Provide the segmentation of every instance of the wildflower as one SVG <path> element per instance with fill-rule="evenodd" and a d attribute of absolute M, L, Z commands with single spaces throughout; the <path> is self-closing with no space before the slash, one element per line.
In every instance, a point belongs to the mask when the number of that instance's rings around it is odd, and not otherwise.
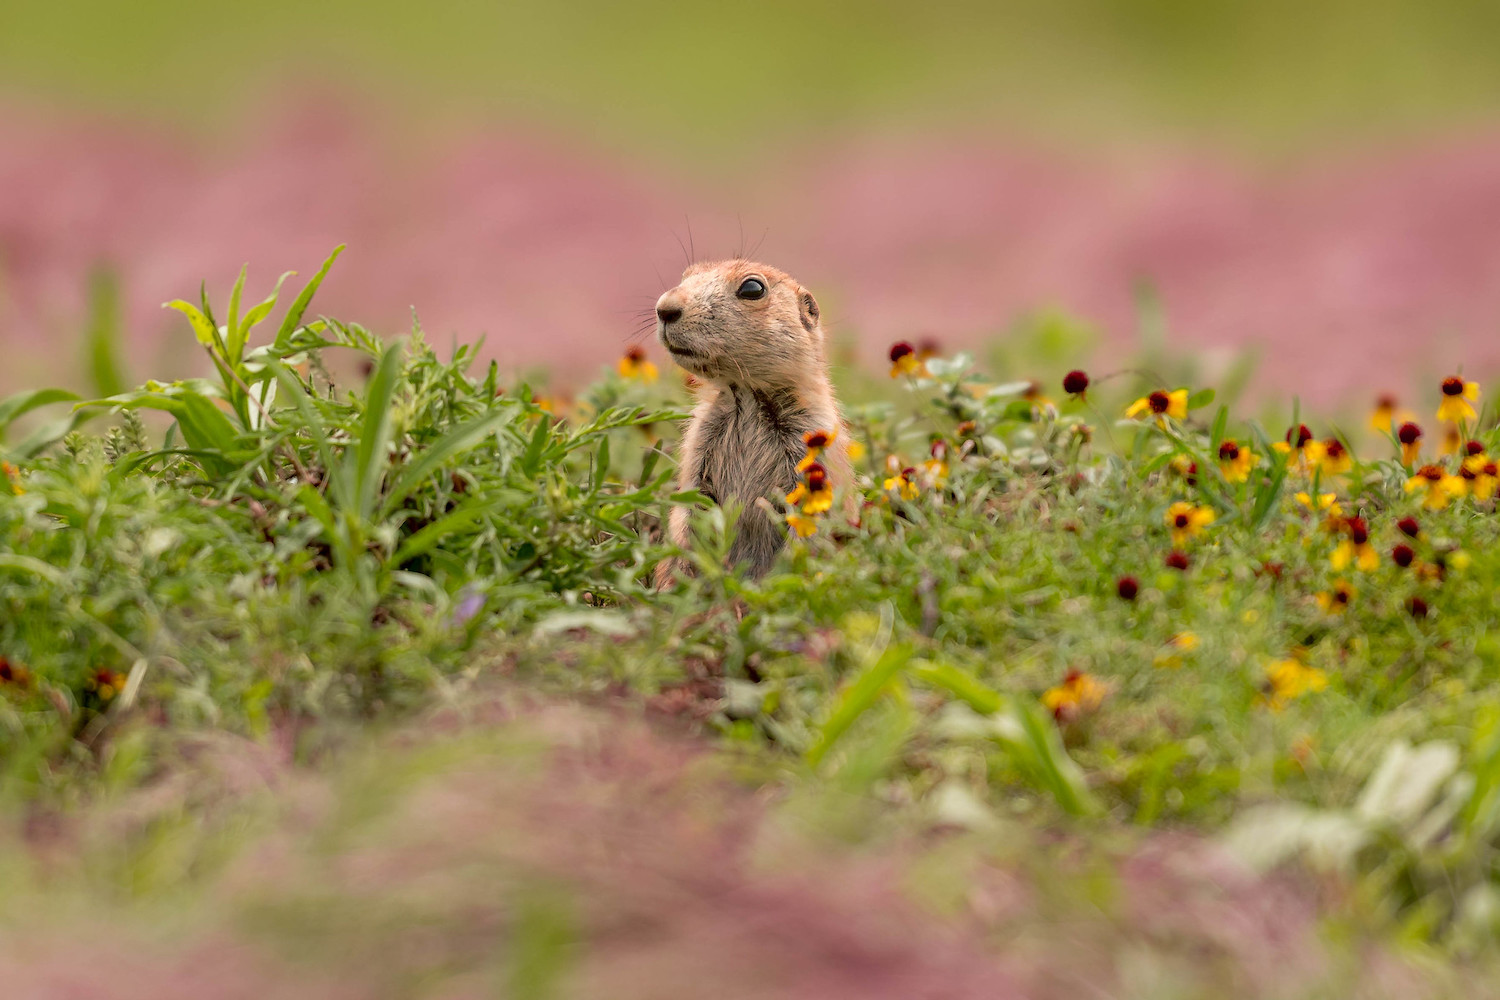
<path fill-rule="evenodd" d="M 803 439 L 806 451 L 796 468 L 799 473 L 805 471 L 814 464 L 820 462 L 824 451 L 836 439 L 837 431 L 833 430 L 816 430 L 805 433 Z"/>
<path fill-rule="evenodd" d="M 1164 565 L 1168 568 L 1180 571 L 1185 571 L 1189 568 L 1190 562 L 1189 558 L 1183 551 L 1173 549 L 1165 558 Z"/>
<path fill-rule="evenodd" d="M 1127 408 L 1126 415 L 1130 419 L 1149 413 L 1156 416 L 1159 423 L 1167 416 L 1179 420 L 1186 419 L 1187 413 L 1188 390 L 1184 388 L 1170 391 L 1157 390 L 1137 400 Z"/>
<path fill-rule="evenodd" d="M 925 485 L 933 489 L 941 488 L 949 472 L 949 467 L 946 460 L 947 450 L 947 443 L 940 438 L 933 441 L 930 449 L 931 457 L 923 463 L 922 472 L 922 478 Z"/>
<path fill-rule="evenodd" d="M 833 490 L 827 476 L 827 469 L 819 463 L 813 463 L 803 470 L 804 482 L 798 484 L 786 497 L 788 503 L 801 509 L 802 514 L 810 515 L 826 512 L 832 508 Z"/>
<path fill-rule="evenodd" d="M 1032 380 L 1022 394 L 1022 398 L 1031 404 L 1034 416 L 1039 418 L 1043 415 L 1056 418 L 1057 410 L 1055 403 L 1043 393 L 1041 383 Z"/>
<path fill-rule="evenodd" d="M 1381 432 L 1389 432 L 1395 418 L 1398 402 L 1394 396 L 1385 393 L 1378 398 L 1370 419 L 1370 426 L 1375 430 Z"/>
<path fill-rule="evenodd" d="M 918 360 L 923 362 L 940 354 L 940 345 L 936 338 L 929 336 L 919 341 L 916 349 L 916 353 Z"/>
<path fill-rule="evenodd" d="M 1202 528 L 1214 520 L 1215 515 L 1211 508 L 1196 506 L 1188 502 L 1178 501 L 1171 505 L 1165 515 L 1165 520 L 1171 531 L 1174 545 L 1180 547 L 1190 538 L 1198 534 Z"/>
<path fill-rule="evenodd" d="M 1086 390 L 1090 384 L 1090 380 L 1086 373 L 1081 370 L 1074 370 L 1067 373 L 1064 377 L 1062 383 L 1064 391 L 1070 395 L 1084 397 Z"/>
<path fill-rule="evenodd" d="M 1446 507 L 1451 499 L 1462 496 L 1466 488 L 1464 479 L 1447 473 L 1441 466 L 1430 464 L 1421 467 L 1414 476 L 1408 478 L 1405 484 L 1405 492 L 1425 491 L 1424 508 L 1431 510 L 1440 510 Z"/>
<path fill-rule="evenodd" d="M 1305 424 L 1300 424 L 1287 431 L 1283 442 L 1273 442 L 1272 447 L 1277 451 L 1288 456 L 1288 462 L 1300 471 L 1307 472 L 1317 465 L 1322 458 L 1324 445 L 1316 440 L 1311 431 Z"/>
<path fill-rule="evenodd" d="M 1352 469 L 1352 457 L 1343 443 L 1336 438 L 1330 438 L 1322 444 L 1317 462 L 1324 475 L 1335 475 L 1345 473 Z"/>
<path fill-rule="evenodd" d="M 1477 454 L 1471 454 L 1460 464 L 1459 475 L 1465 482 L 1467 491 L 1478 500 L 1487 501 L 1494 496 L 1500 481 L 1500 466 L 1481 451 Z"/>
<path fill-rule="evenodd" d="M 617 364 L 617 370 L 622 377 L 649 383 L 656 381 L 658 374 L 658 369 L 647 357 L 645 350 L 639 346 L 631 346 Z"/>
<path fill-rule="evenodd" d="M 1042 697 L 1042 702 L 1052 712 L 1058 723 L 1066 723 L 1098 708 L 1107 692 L 1104 685 L 1087 673 L 1076 669 L 1069 669 L 1061 684 L 1046 691 Z"/>
<path fill-rule="evenodd" d="M 851 461 L 857 461 L 862 458 L 867 454 L 867 450 L 864 444 L 857 439 L 853 439 L 848 443 L 846 451 L 848 456 Z"/>
<path fill-rule="evenodd" d="M 1394 547 L 1391 554 L 1393 562 L 1399 567 L 1404 569 L 1411 566 L 1415 558 L 1415 551 L 1408 545 L 1401 543 Z"/>
<path fill-rule="evenodd" d="M 1464 455 L 1471 457 L 1485 453 L 1485 445 L 1480 441 L 1471 439 L 1464 444 Z"/>
<path fill-rule="evenodd" d="M 86 683 L 86 688 L 96 694 L 101 702 L 109 702 L 123 690 L 127 679 L 124 674 L 103 669 L 96 671 Z"/>
<path fill-rule="evenodd" d="M 1415 422 L 1407 421 L 1400 425 L 1397 431 L 1397 439 L 1401 446 L 1402 464 L 1409 466 L 1415 464 L 1418 459 L 1420 451 L 1420 440 L 1422 436 L 1422 430 Z"/>
<path fill-rule="evenodd" d="M 1340 541 L 1331 558 L 1332 567 L 1336 571 L 1342 571 L 1353 562 L 1361 571 L 1370 572 L 1376 569 L 1379 563 L 1378 554 L 1369 541 L 1368 527 L 1364 519 L 1356 516 L 1347 519 L 1343 525 L 1346 537 Z"/>
<path fill-rule="evenodd" d="M 0 461 L 0 471 L 3 475 L 12 493 L 18 496 L 25 492 L 21 482 L 21 474 L 19 468 L 7 461 Z"/>
<path fill-rule="evenodd" d="M 883 489 L 889 492 L 894 492 L 902 499 L 908 501 L 915 500 L 919 494 L 920 490 L 915 478 L 917 474 L 916 468 L 906 467 L 883 481 Z"/>
<path fill-rule="evenodd" d="M 1218 456 L 1220 470 L 1226 481 L 1233 483 L 1242 483 L 1247 481 L 1251 470 L 1258 461 L 1258 457 L 1247 447 L 1241 447 L 1233 439 L 1226 439 L 1219 445 Z"/>
<path fill-rule="evenodd" d="M 1304 694 L 1324 690 L 1327 685 L 1327 676 L 1322 670 L 1310 667 L 1297 658 L 1287 658 L 1267 664 L 1266 671 L 1265 702 L 1274 711 L 1280 711 L 1290 702 Z"/>
<path fill-rule="evenodd" d="M 815 518 L 805 516 L 794 509 L 786 514 L 787 523 L 798 537 L 805 538 L 812 536 L 817 530 L 817 522 Z"/>
<path fill-rule="evenodd" d="M 1116 592 L 1120 599 L 1127 601 L 1134 601 L 1139 591 L 1139 582 L 1135 577 L 1127 575 L 1119 578 L 1116 584 Z"/>
<path fill-rule="evenodd" d="M 1155 666 L 1159 668 L 1175 669 L 1183 666 L 1183 658 L 1182 654 L 1190 652 L 1198 647 L 1199 641 L 1195 633 L 1189 631 L 1175 634 L 1169 638 L 1166 644 L 1166 650 L 1156 655 L 1153 660 Z"/>
<path fill-rule="evenodd" d="M 892 379 L 905 375 L 916 377 L 921 377 L 927 374 L 925 366 L 910 343 L 902 341 L 895 344 L 890 348 L 889 355 L 892 365 L 890 372 Z"/>
<path fill-rule="evenodd" d="M 972 420 L 964 420 L 955 427 L 955 434 L 960 437 L 968 437 L 973 435 L 976 431 L 976 422 Z"/>
<path fill-rule="evenodd" d="M 1477 400 L 1480 394 L 1480 388 L 1476 382 L 1467 382 L 1458 376 L 1450 376 L 1443 381 L 1442 386 L 1443 399 L 1437 412 L 1437 419 L 1457 423 L 1477 418 L 1477 414 L 1470 401 Z"/>
<path fill-rule="evenodd" d="M 1347 581 L 1336 580 L 1329 591 L 1320 592 L 1316 595 L 1316 599 L 1321 609 L 1328 614 L 1342 614 L 1355 597 L 1355 591 Z"/>
<path fill-rule="evenodd" d="M 0 654 L 0 685 L 14 685 L 20 687 L 26 687 L 30 682 L 31 678 L 30 671 L 24 666 Z"/>
<path fill-rule="evenodd" d="M 1429 607 L 1426 601 L 1419 596 L 1414 595 L 1407 603 L 1407 608 L 1411 616 L 1416 619 L 1422 619 L 1426 618 L 1429 612 Z"/>
<path fill-rule="evenodd" d="M 1293 496 L 1296 501 L 1315 513 L 1321 511 L 1326 512 L 1330 521 L 1333 521 L 1341 516 L 1341 509 L 1337 502 L 1337 497 L 1335 493 L 1321 493 L 1315 499 L 1303 490 Z"/>
<path fill-rule="evenodd" d="M 1457 454 L 1462 450 L 1464 440 L 1457 426 L 1449 424 L 1444 430 L 1443 438 L 1439 450 L 1439 455 L 1444 457 Z"/>
<path fill-rule="evenodd" d="M 1401 519 L 1397 522 L 1397 527 L 1401 532 L 1409 537 L 1414 538 L 1419 537 L 1420 531 L 1420 524 L 1414 517 L 1408 516 Z"/>

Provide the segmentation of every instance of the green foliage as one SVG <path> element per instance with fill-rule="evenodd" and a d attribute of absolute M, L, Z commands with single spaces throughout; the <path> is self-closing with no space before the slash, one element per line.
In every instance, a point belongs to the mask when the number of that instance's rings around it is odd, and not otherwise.
<path fill-rule="evenodd" d="M 1483 454 L 1442 457 L 1447 494 L 1430 494 L 1386 433 L 1293 449 L 1187 379 L 1162 383 L 1136 369 L 1094 378 L 1086 395 L 1052 402 L 1027 367 L 1072 368 L 1087 331 L 1053 315 L 997 356 L 1001 378 L 982 376 L 967 357 L 932 358 L 920 372 L 856 389 L 844 430 L 868 452 L 857 461 L 858 518 L 812 510 L 816 533 L 793 541 L 769 575 L 750 581 L 724 565 L 738 511 L 672 489 L 660 435 L 683 415 L 680 389 L 612 372 L 575 402 L 538 400 L 463 347 L 441 360 L 418 329 L 389 344 L 360 326 L 306 315 L 332 256 L 264 338 L 285 282 L 247 309 L 241 272 L 220 325 L 210 302 L 177 302 L 215 377 L 146 385 L 85 402 L 50 390 L 0 400 L 0 425 L 69 407 L 8 453 L 0 497 L 0 785 L 17 795 L 59 796 L 150 776 L 152 734 L 215 725 L 255 735 L 300 730 L 312 719 L 377 717 L 437 698 L 460 701 L 499 666 L 537 686 L 575 692 L 637 691 L 840 798 L 910 804 L 947 826 L 1040 821 L 1081 833 L 1175 824 L 1232 829 L 1276 804 L 1249 842 L 1284 847 L 1266 863 L 1326 854 L 1378 900 L 1385 919 L 1416 937 L 1477 949 L 1498 931 L 1500 632 L 1492 597 L 1500 583 L 1493 477 L 1485 468 L 1498 436 L 1487 413 L 1461 430 Z M 517 981 L 546 982 L 566 949 L 566 921 L 539 910 L 535 941 L 515 955 Z M 672 504 L 688 506 L 697 540 L 683 553 L 661 541 L 660 522 Z M 663 592 L 651 586 L 653 567 L 670 554 L 695 569 Z M 878 826 L 869 810 L 853 809 L 838 822 L 856 839 Z M 80 414 L 108 416 L 102 435 L 66 431 Z"/>

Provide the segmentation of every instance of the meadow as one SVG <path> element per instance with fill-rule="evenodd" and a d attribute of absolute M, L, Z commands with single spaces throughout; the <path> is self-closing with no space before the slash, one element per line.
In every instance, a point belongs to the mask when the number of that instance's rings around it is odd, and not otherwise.
<path fill-rule="evenodd" d="M 842 372 L 849 438 L 858 456 L 860 513 L 849 520 L 822 487 L 813 439 L 802 486 L 776 511 L 793 538 L 773 573 L 753 582 L 723 566 L 734 514 L 672 488 L 671 446 L 691 392 L 637 348 L 572 399 L 475 363 L 476 344 L 439 356 L 418 328 L 393 339 L 318 314 L 312 300 L 337 251 L 314 277 L 261 294 L 243 272 L 228 295 L 170 302 L 209 377 L 126 387 L 106 331 L 94 344 L 96 399 L 37 389 L 0 401 L 7 489 L 0 491 L 0 788 L 9 840 L 0 917 L 17 935 L 0 953 L 12 976 L 90 976 L 62 957 L 81 934 L 98 942 L 99 970 L 131 968 L 163 996 L 192 995 L 219 974 L 255 995 L 458 996 L 663 995 L 719 975 L 722 995 L 820 995 L 775 942 L 863 958 L 864 995 L 991 995 L 1002 981 L 1024 995 L 1226 996 L 1476 995 L 1492 970 L 1500 924 L 1500 654 L 1494 633 L 1500 438 L 1482 386 L 1461 372 L 1344 427 L 1294 409 L 1286 426 L 1239 415 L 1243 370 L 1212 387 L 1158 342 L 1124 368 L 1090 370 L 1088 329 L 1058 313 L 1035 317 L 980 360 L 923 343 L 891 345 L 889 373 Z M 676 554 L 658 530 L 673 504 L 697 510 L 694 548 Z M 652 568 L 678 554 L 697 571 L 657 592 Z M 276 983 L 252 952 L 300 971 Z M 621 929 L 649 914 L 655 943 Z"/>

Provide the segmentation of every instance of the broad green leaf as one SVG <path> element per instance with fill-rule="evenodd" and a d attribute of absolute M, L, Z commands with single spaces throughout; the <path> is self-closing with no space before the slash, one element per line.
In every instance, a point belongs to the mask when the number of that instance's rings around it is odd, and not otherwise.
<path fill-rule="evenodd" d="M 79 397 L 73 392 L 56 388 L 22 391 L 0 401 L 0 435 L 19 417 L 40 407 L 59 402 L 77 401 Z"/>
<path fill-rule="evenodd" d="M 164 304 L 164 308 L 174 309 L 184 314 L 189 319 L 198 342 L 205 347 L 212 348 L 216 340 L 216 331 L 209 321 L 198 308 L 183 300 L 178 299 Z"/>

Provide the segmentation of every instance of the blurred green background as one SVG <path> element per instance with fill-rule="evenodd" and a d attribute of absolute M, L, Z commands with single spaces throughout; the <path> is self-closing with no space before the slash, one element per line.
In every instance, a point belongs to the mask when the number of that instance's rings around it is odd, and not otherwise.
<path fill-rule="evenodd" d="M 1208 2 L 1189 0 L 1019 0 L 931 4 L 770 0 L 755 4 L 608 3 L 351 2 L 226 4 L 184 0 L 10 2 L 0 6 L 0 86 L 6 91 L 214 126 L 273 95 L 320 80 L 379 96 L 412 118 L 447 114 L 522 115 L 675 158 L 742 153 L 772 139 L 812 141 L 818 129 L 920 121 L 982 122 L 1077 137 L 1204 136 L 1261 151 L 1466 121 L 1500 108 L 1500 4 L 1387 0 Z"/>

